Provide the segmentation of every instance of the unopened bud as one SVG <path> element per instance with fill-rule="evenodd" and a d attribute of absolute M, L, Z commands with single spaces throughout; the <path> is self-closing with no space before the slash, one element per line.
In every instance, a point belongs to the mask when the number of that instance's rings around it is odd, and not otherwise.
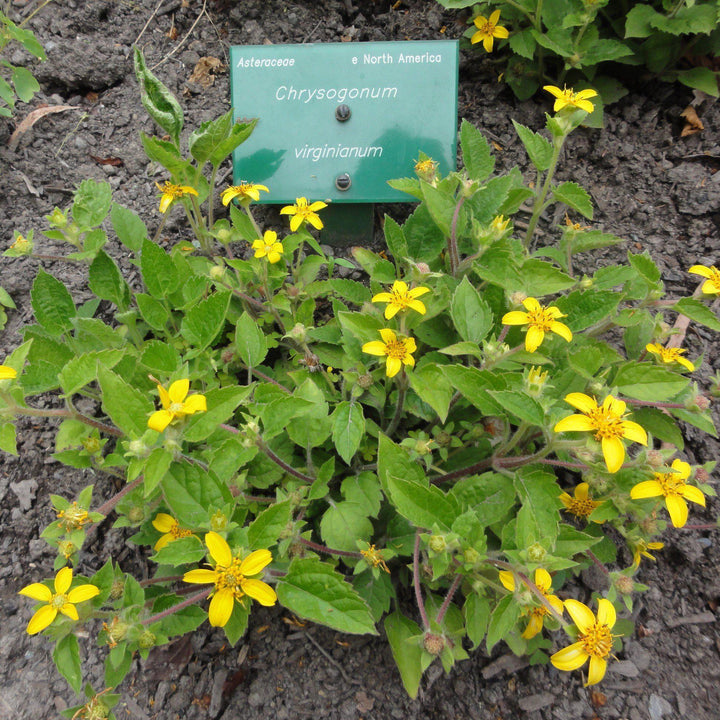
<path fill-rule="evenodd" d="M 702 395 L 697 395 L 694 400 L 695 405 L 699 410 L 703 411 L 708 409 L 711 405 L 711 401 L 706 397 Z"/>
<path fill-rule="evenodd" d="M 71 541 L 66 540 L 58 542 L 58 549 L 62 554 L 66 560 L 70 558 L 79 548 Z"/>
<path fill-rule="evenodd" d="M 432 551 L 436 553 L 440 553 L 444 551 L 447 546 L 446 541 L 444 536 L 440 535 L 432 535 L 429 540 L 429 547 Z"/>
<path fill-rule="evenodd" d="M 695 470 L 695 480 L 699 483 L 708 483 L 710 479 L 710 475 L 705 468 L 701 467 L 697 467 Z"/>
<path fill-rule="evenodd" d="M 290 331 L 287 336 L 297 343 L 305 343 L 307 336 L 307 331 L 305 326 L 301 323 L 296 323 Z"/>
<path fill-rule="evenodd" d="M 580 281 L 580 287 L 583 289 L 587 289 L 593 286 L 594 282 L 593 278 L 591 278 L 587 276 L 583 276 L 583 277 Z"/>
<path fill-rule="evenodd" d="M 225 364 L 231 363 L 234 358 L 236 352 L 231 348 L 225 348 L 221 353 L 221 361 Z"/>
<path fill-rule="evenodd" d="M 66 227 L 68 222 L 66 214 L 57 207 L 55 207 L 51 214 L 45 217 L 51 226 L 55 228 L 62 229 Z"/>
<path fill-rule="evenodd" d="M 466 563 L 474 565 L 480 560 L 480 553 L 476 550 L 471 547 L 464 550 L 464 559 Z"/>
<path fill-rule="evenodd" d="M 215 532 L 221 532 L 225 530 L 227 526 L 228 520 L 225 514 L 221 510 L 217 510 L 211 517 L 210 520 L 211 530 Z"/>
<path fill-rule="evenodd" d="M 138 646 L 142 649 L 148 649 L 154 647 L 156 640 L 155 634 L 150 631 L 145 629 L 140 636 L 138 642 Z"/>
<path fill-rule="evenodd" d="M 109 596 L 111 600 L 117 600 L 123 596 L 125 583 L 123 578 L 118 578 L 113 581 L 111 588 Z"/>
<path fill-rule="evenodd" d="M 619 575 L 615 581 L 615 585 L 618 591 L 622 594 L 630 594 L 633 592 L 635 583 L 632 578 L 625 575 Z"/>
<path fill-rule="evenodd" d="M 665 460 L 661 452 L 655 449 L 652 449 L 647 452 L 647 461 L 650 466 L 654 468 L 658 468 L 665 465 Z"/>
<path fill-rule="evenodd" d="M 445 647 L 446 643 L 445 638 L 441 635 L 429 632 L 426 632 L 423 638 L 423 646 L 426 651 L 432 655 L 435 656 L 439 655 Z"/>
<path fill-rule="evenodd" d="M 290 298 L 297 298 L 300 293 L 300 289 L 293 285 L 288 285 L 285 289 L 286 294 Z"/>
<path fill-rule="evenodd" d="M 357 383 L 361 388 L 366 389 L 370 388 L 373 384 L 373 377 L 369 374 L 363 374 L 358 377 Z"/>
<path fill-rule="evenodd" d="M 527 548 L 527 556 L 529 561 L 534 563 L 538 563 L 542 562 L 545 558 L 547 554 L 546 550 L 540 543 L 535 543 Z"/>
<path fill-rule="evenodd" d="M 139 506 L 133 506 L 128 512 L 128 518 L 130 522 L 134 524 L 139 523 L 143 521 L 145 517 L 145 511 L 143 507 Z"/>
<path fill-rule="evenodd" d="M 426 274 L 430 273 L 430 268 L 428 264 L 424 262 L 417 262 L 415 268 L 416 266 L 417 271 L 422 274 Z"/>
<path fill-rule="evenodd" d="M 131 440 L 128 446 L 128 453 L 134 457 L 141 458 L 147 456 L 149 453 L 149 449 L 143 441 L 139 439 Z"/>
<path fill-rule="evenodd" d="M 225 244 L 229 243 L 232 239 L 232 235 L 231 231 L 225 228 L 221 228 L 223 229 L 218 230 L 216 234 L 217 239 L 222 243 Z"/>
<path fill-rule="evenodd" d="M 218 280 L 222 279 L 226 271 L 224 266 L 220 265 L 215 265 L 210 268 L 209 272 L 210 278 L 214 280 Z"/>
<path fill-rule="evenodd" d="M 92 436 L 82 439 L 82 444 L 86 451 L 92 455 L 99 453 L 101 448 L 101 444 L 99 438 Z"/>
<path fill-rule="evenodd" d="M 510 296 L 510 303 L 513 305 L 521 305 L 524 300 L 528 298 L 527 294 L 521 291 L 515 291 Z"/>

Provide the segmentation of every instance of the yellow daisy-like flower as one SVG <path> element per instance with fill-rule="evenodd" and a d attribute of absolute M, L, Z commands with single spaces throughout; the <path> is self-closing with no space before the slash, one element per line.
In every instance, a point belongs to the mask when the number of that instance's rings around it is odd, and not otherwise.
<path fill-rule="evenodd" d="M 473 19 L 474 24 L 478 30 L 471 36 L 471 45 L 482 41 L 485 52 L 492 52 L 493 46 L 494 38 L 498 38 L 502 39 L 507 38 L 509 34 L 507 29 L 497 24 L 500 17 L 500 10 L 495 10 L 489 18 L 479 15 Z"/>
<path fill-rule="evenodd" d="M 521 302 L 528 312 L 512 311 L 505 314 L 500 322 L 506 325 L 528 325 L 525 341 L 525 347 L 528 352 L 535 352 L 543 341 L 546 332 L 552 332 L 559 335 L 569 343 L 572 339 L 572 332 L 565 324 L 558 322 L 557 318 L 566 317 L 559 309 L 553 306 L 544 307 L 534 297 L 527 297 Z"/>
<path fill-rule="evenodd" d="M 691 273 L 700 275 L 706 279 L 701 288 L 703 293 L 708 294 L 720 294 L 720 270 L 715 266 L 708 267 L 700 265 L 695 265 L 688 269 Z"/>
<path fill-rule="evenodd" d="M 374 568 L 379 567 L 387 573 L 390 573 L 389 569 L 382 555 L 382 551 L 377 550 L 374 544 L 372 544 L 365 550 L 361 550 L 360 553 L 368 564 Z"/>
<path fill-rule="evenodd" d="M 188 396 L 189 388 L 189 379 L 182 379 L 172 383 L 168 390 L 159 384 L 157 387 L 163 409 L 154 412 L 148 420 L 148 427 L 162 433 L 168 425 L 175 419 L 207 410 L 206 397 L 199 394 Z"/>
<path fill-rule="evenodd" d="M 670 364 L 675 362 L 680 364 L 691 372 L 695 370 L 694 364 L 682 356 L 686 349 L 671 347 L 665 347 L 658 343 L 646 344 L 646 350 L 652 354 L 657 355 L 663 363 Z"/>
<path fill-rule="evenodd" d="M 31 584 L 20 590 L 19 594 L 32 598 L 45 604 L 35 612 L 26 629 L 27 633 L 31 635 L 37 634 L 49 626 L 60 612 L 75 621 L 80 620 L 75 605 L 97 596 L 100 592 L 99 588 L 91 584 L 83 584 L 70 590 L 73 576 L 72 568 L 65 567 L 59 570 L 54 580 L 54 592 L 44 584 L 38 583 Z"/>
<path fill-rule="evenodd" d="M 582 393 L 570 393 L 565 397 L 565 401 L 582 412 L 582 415 L 574 414 L 559 421 L 554 428 L 554 432 L 593 432 L 596 440 L 600 441 L 604 458 L 609 472 L 614 473 L 621 469 L 625 456 L 625 449 L 622 437 L 647 446 L 647 433 L 638 423 L 624 419 L 626 407 L 626 403 L 609 395 L 604 400 L 601 406 L 592 398 Z"/>
<path fill-rule="evenodd" d="M 366 343 L 362 346 L 362 352 L 378 356 L 386 356 L 386 371 L 387 377 L 394 377 L 404 365 L 413 367 L 415 363 L 412 353 L 417 349 L 415 340 L 411 337 L 397 337 L 391 329 L 379 329 L 383 341 L 373 341 Z"/>
<path fill-rule="evenodd" d="M 592 114 L 595 108 L 594 104 L 589 101 L 589 98 L 596 97 L 598 94 L 594 89 L 588 89 L 582 90 L 576 93 L 570 88 L 565 87 L 561 90 L 558 86 L 547 85 L 542 88 L 548 92 L 556 98 L 554 104 L 553 111 L 558 112 L 566 107 L 577 108 Z"/>
<path fill-rule="evenodd" d="M 578 641 L 550 656 L 551 663 L 561 671 L 572 671 L 578 669 L 589 659 L 590 660 L 588 678 L 585 686 L 594 685 L 603 679 L 607 666 L 607 658 L 612 649 L 613 639 L 612 629 L 616 621 L 616 612 L 611 602 L 603 598 L 598 600 L 597 618 L 586 605 L 573 599 L 566 600 L 564 605 L 579 631 Z"/>
<path fill-rule="evenodd" d="M 205 543 L 215 565 L 214 569 L 198 569 L 187 572 L 183 578 L 185 582 L 199 584 L 211 583 L 215 585 L 209 608 L 209 621 L 212 626 L 223 627 L 229 620 L 232 614 L 235 601 L 241 602 L 246 595 L 265 606 L 273 606 L 277 600 L 277 595 L 272 587 L 259 579 L 251 577 L 259 574 L 273 559 L 268 549 L 256 550 L 243 559 L 233 554 L 226 540 L 216 532 L 210 532 L 205 535 Z"/>
<path fill-rule="evenodd" d="M 676 458 L 671 465 L 673 471 L 664 473 L 656 473 L 653 480 L 644 481 L 634 486 L 631 491 L 631 499 L 642 499 L 663 496 L 674 527 L 681 528 L 686 524 L 688 517 L 687 500 L 705 507 L 706 503 L 704 495 L 700 489 L 685 482 L 690 477 L 691 469 L 690 464 Z"/>
<path fill-rule="evenodd" d="M 17 372 L 15 369 L 5 365 L 0 365 L 0 380 L 13 379 L 17 378 Z"/>
<path fill-rule="evenodd" d="M 384 312 L 385 319 L 390 319 L 400 311 L 412 309 L 421 314 L 425 314 L 426 310 L 425 306 L 418 298 L 430 291 L 428 287 L 417 287 L 410 290 L 404 281 L 395 280 L 392 286 L 390 292 L 382 292 L 377 294 L 372 298 L 372 302 L 384 302 L 388 304 Z"/>
<path fill-rule="evenodd" d="M 170 206 L 177 200 L 187 195 L 198 196 L 198 191 L 192 187 L 173 184 L 169 182 L 165 182 L 162 186 L 156 182 L 157 189 L 162 193 L 159 206 L 159 211 L 164 214 Z"/>
<path fill-rule="evenodd" d="M 241 204 L 249 204 L 250 201 L 259 201 L 260 197 L 259 191 L 270 192 L 266 186 L 260 184 L 242 183 L 237 186 L 230 186 L 222 192 L 221 197 L 223 205 L 227 206 L 234 198 L 239 198 Z"/>
<path fill-rule="evenodd" d="M 153 525 L 159 532 L 164 533 L 158 540 L 154 546 L 155 551 L 159 551 L 169 543 L 175 540 L 193 535 L 192 531 L 181 527 L 176 519 L 166 513 L 159 513 L 152 522 Z"/>
<path fill-rule="evenodd" d="M 585 481 L 576 486 L 572 497 L 565 491 L 559 496 L 567 511 L 579 517 L 587 518 L 603 501 L 596 501 L 589 497 L 589 485 Z"/>
<path fill-rule="evenodd" d="M 262 239 L 257 239 L 253 241 L 252 248 L 255 252 L 254 257 L 259 258 L 267 257 L 269 263 L 273 264 L 278 262 L 281 258 L 284 251 L 282 243 L 277 240 L 277 232 L 270 230 L 266 230 Z"/>
<path fill-rule="evenodd" d="M 296 232 L 303 223 L 308 223 L 319 230 L 323 228 L 323 224 L 316 212 L 328 206 L 325 202 L 317 201 L 309 204 L 306 198 L 302 197 L 296 199 L 296 204 L 284 207 L 280 210 L 280 214 L 288 214 L 293 216 L 290 220 L 290 228 L 292 232 Z"/>
<path fill-rule="evenodd" d="M 657 559 L 648 551 L 653 550 L 653 551 L 662 549 L 664 547 L 664 543 L 660 542 L 648 542 L 644 540 L 639 540 L 632 546 L 633 556 L 633 563 L 634 567 L 638 567 L 640 565 L 642 557 L 655 561 Z"/>
<path fill-rule="evenodd" d="M 550 574 L 545 569 L 537 568 L 534 574 L 534 583 L 548 603 L 559 615 L 563 615 L 563 603 L 557 596 L 550 594 L 552 581 Z M 528 625 L 522 634 L 523 639 L 531 639 L 542 631 L 545 617 L 551 614 L 543 605 L 528 609 L 524 612 L 530 614 Z M 504 587 L 511 592 L 515 592 L 515 579 L 513 573 L 508 571 L 499 571 L 499 578 Z"/>

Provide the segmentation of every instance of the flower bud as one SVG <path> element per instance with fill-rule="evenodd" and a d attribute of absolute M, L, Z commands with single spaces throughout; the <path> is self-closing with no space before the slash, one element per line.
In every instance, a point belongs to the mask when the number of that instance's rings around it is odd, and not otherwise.
<path fill-rule="evenodd" d="M 694 399 L 695 406 L 702 411 L 709 409 L 711 402 L 708 398 L 702 395 L 698 394 Z"/>
<path fill-rule="evenodd" d="M 359 376 L 357 380 L 357 384 L 363 389 L 369 389 L 373 384 L 373 377 L 369 374 L 364 374 Z"/>
<path fill-rule="evenodd" d="M 446 642 L 443 636 L 427 631 L 423 638 L 423 646 L 426 651 L 435 657 L 440 654 L 446 646 Z"/>
<path fill-rule="evenodd" d="M 124 593 L 125 582 L 123 578 L 118 578 L 113 581 L 110 592 L 109 596 L 111 600 L 116 600 L 122 597 Z"/>
<path fill-rule="evenodd" d="M 413 168 L 415 172 L 420 179 L 428 183 L 433 184 L 437 181 L 437 171 L 438 163 L 429 158 L 418 161 Z"/>
<path fill-rule="evenodd" d="M 13 243 L 9 247 L 4 255 L 14 257 L 31 255 L 34 249 L 34 245 L 31 239 L 18 234 Z"/>
<path fill-rule="evenodd" d="M 107 635 L 107 643 L 110 647 L 114 647 L 125 639 L 129 627 L 127 623 L 121 620 L 119 616 L 114 616 L 110 624 L 103 623 L 103 628 Z"/>
<path fill-rule="evenodd" d="M 139 648 L 144 649 L 149 649 L 154 647 L 156 640 L 156 636 L 149 629 L 145 629 L 140 636 L 138 640 L 138 644 Z"/>
<path fill-rule="evenodd" d="M 128 445 L 128 454 L 134 457 L 141 458 L 146 457 L 149 453 L 149 449 L 144 442 L 140 439 L 135 439 L 130 441 Z"/>
<path fill-rule="evenodd" d="M 710 479 L 710 476 L 706 469 L 702 467 L 697 467 L 695 470 L 695 480 L 699 483 L 708 483 Z"/>
<path fill-rule="evenodd" d="M 219 242 L 226 244 L 230 242 L 232 238 L 232 234 L 230 230 L 226 228 L 221 228 L 216 232 L 216 236 Z"/>
<path fill-rule="evenodd" d="M 665 465 L 665 459 L 660 451 L 655 449 L 650 449 L 647 453 L 647 462 L 651 467 L 656 469 L 661 467 Z"/>
<path fill-rule="evenodd" d="M 420 274 L 426 274 L 430 273 L 430 268 L 428 264 L 424 262 L 418 262 L 415 266 L 417 270 Z"/>
<path fill-rule="evenodd" d="M 66 214 L 57 207 L 55 207 L 51 214 L 44 217 L 53 228 L 63 229 L 67 226 L 68 222 Z"/>
<path fill-rule="evenodd" d="M 94 436 L 90 436 L 82 440 L 82 444 L 86 451 L 92 455 L 98 454 L 101 449 L 101 444 L 99 438 Z"/>
<path fill-rule="evenodd" d="M 225 530 L 227 526 L 228 520 L 225 514 L 221 510 L 217 510 L 211 517 L 210 520 L 211 530 L 215 532 L 219 533 Z"/>
<path fill-rule="evenodd" d="M 66 560 L 70 558 L 79 548 L 72 542 L 68 540 L 58 542 L 58 549 L 62 554 Z"/>
<path fill-rule="evenodd" d="M 444 536 L 440 535 L 432 535 L 429 540 L 429 547 L 432 551 L 436 553 L 440 553 L 444 551 L 447 546 L 446 541 Z"/>
<path fill-rule="evenodd" d="M 220 265 L 215 265 L 210 268 L 209 272 L 210 278 L 214 280 L 218 280 L 222 279 L 226 271 L 224 266 Z"/>
<path fill-rule="evenodd" d="M 473 565 L 477 563 L 481 557 L 477 550 L 471 547 L 464 550 L 464 561 L 469 564 Z"/>
<path fill-rule="evenodd" d="M 307 338 L 307 331 L 305 326 L 301 323 L 296 323 L 287 335 L 287 337 L 298 343 L 305 343 Z"/>
<path fill-rule="evenodd" d="M 580 281 L 580 287 L 583 289 L 587 289 L 591 288 L 594 284 L 594 279 L 587 276 L 583 276 L 583 277 Z"/>
<path fill-rule="evenodd" d="M 300 289 L 293 285 L 288 285 L 285 289 L 286 295 L 287 293 L 288 298 L 297 298 L 300 294 Z"/>
<path fill-rule="evenodd" d="M 516 291 L 511 294 L 509 299 L 512 305 L 521 305 L 524 300 L 528 298 L 527 294 L 521 291 Z"/>
<path fill-rule="evenodd" d="M 143 521 L 145 517 L 145 509 L 141 506 L 132 506 L 128 512 L 128 518 L 131 523 L 135 524 L 139 523 Z"/>
<path fill-rule="evenodd" d="M 632 578 L 621 574 L 615 580 L 615 586 L 620 594 L 630 594 L 633 592 L 635 583 Z"/>
<path fill-rule="evenodd" d="M 545 558 L 547 554 L 546 550 L 540 543 L 535 543 L 527 548 L 527 555 L 528 561 L 534 563 L 538 563 L 542 562 Z"/>

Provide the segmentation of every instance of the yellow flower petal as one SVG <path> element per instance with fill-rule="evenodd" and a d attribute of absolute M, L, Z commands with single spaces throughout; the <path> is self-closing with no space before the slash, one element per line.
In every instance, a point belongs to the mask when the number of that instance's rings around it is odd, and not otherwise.
<path fill-rule="evenodd" d="M 595 617 L 591 610 L 584 604 L 574 599 L 569 599 L 564 602 L 565 608 L 573 621 L 582 634 L 587 634 L 595 623 Z"/>
<path fill-rule="evenodd" d="M 632 421 L 624 420 L 622 423 L 623 436 L 632 441 L 643 445 L 647 445 L 647 433 L 640 425 Z"/>
<path fill-rule="evenodd" d="M 698 488 L 694 486 L 689 485 L 685 485 L 682 489 L 682 495 L 685 499 L 705 507 L 706 503 L 705 497 L 702 491 Z"/>
<path fill-rule="evenodd" d="M 159 410 L 154 412 L 148 420 L 148 427 L 159 432 L 163 432 L 173 419 L 174 417 L 173 413 L 167 410 Z"/>
<path fill-rule="evenodd" d="M 691 466 L 686 462 L 677 458 L 671 463 L 671 468 L 677 472 L 677 477 L 684 481 L 688 479 L 691 473 Z"/>
<path fill-rule="evenodd" d="M 13 379 L 17 378 L 17 371 L 9 366 L 0 365 L 0 380 Z"/>
<path fill-rule="evenodd" d="M 27 626 L 26 631 L 30 635 L 37 634 L 49 626 L 53 621 L 57 615 L 57 611 L 52 605 L 45 605 L 38 609 L 32 617 Z"/>
<path fill-rule="evenodd" d="M 407 302 L 408 308 L 412 309 L 421 314 L 426 314 L 426 308 L 424 304 L 420 300 L 412 299 Z"/>
<path fill-rule="evenodd" d="M 52 600 L 53 594 L 51 590 L 46 585 L 39 583 L 33 583 L 21 589 L 18 594 L 28 597 L 35 600 L 48 603 Z"/>
<path fill-rule="evenodd" d="M 673 526 L 677 528 L 684 527 L 687 521 L 689 513 L 687 503 L 683 498 L 676 495 L 668 495 L 665 499 L 665 501 Z"/>
<path fill-rule="evenodd" d="M 175 539 L 171 533 L 167 533 L 162 535 L 154 545 L 154 549 L 156 552 L 162 549 Z"/>
<path fill-rule="evenodd" d="M 610 473 L 615 473 L 622 467 L 625 457 L 625 447 L 620 438 L 614 437 L 602 438 L 601 443 L 603 455 L 606 463 L 607 468 Z"/>
<path fill-rule="evenodd" d="M 497 25 L 501 13 L 499 9 L 495 9 L 491 14 L 489 18 L 489 24 L 493 25 Z"/>
<path fill-rule="evenodd" d="M 697 274 L 701 276 L 706 278 L 710 278 L 712 274 L 710 268 L 700 265 L 695 265 L 689 268 L 689 273 Z"/>
<path fill-rule="evenodd" d="M 504 39 L 510 35 L 508 31 L 505 27 L 499 26 L 494 28 L 493 33 L 494 38 Z"/>
<path fill-rule="evenodd" d="M 233 591 L 227 588 L 223 588 L 214 594 L 211 600 L 208 613 L 210 624 L 215 627 L 224 627 L 229 620 L 232 614 L 234 606 L 234 595 Z"/>
<path fill-rule="evenodd" d="M 607 665 L 607 661 L 603 658 L 595 656 L 591 656 L 590 659 L 588 677 L 587 681 L 584 685 L 585 687 L 596 684 L 602 680 L 606 672 Z"/>
<path fill-rule="evenodd" d="M 400 370 L 402 366 L 402 363 L 400 359 L 395 357 L 388 357 L 386 363 L 386 373 L 387 377 L 394 377 Z"/>
<path fill-rule="evenodd" d="M 388 292 L 382 292 L 377 294 L 372 297 L 371 302 L 375 303 L 376 302 L 388 302 L 386 303 L 392 302 L 394 298 L 392 294 Z"/>
<path fill-rule="evenodd" d="M 290 227 L 292 232 L 296 232 L 299 228 L 303 221 L 302 216 L 298 215 L 294 215 L 290 220 Z"/>
<path fill-rule="evenodd" d="M 576 393 L 570 393 L 563 399 L 569 404 L 584 413 L 588 413 L 597 409 L 598 406 L 596 401 L 591 397 L 582 393 L 574 392 Z"/>
<path fill-rule="evenodd" d="M 529 622 L 526 628 L 521 635 L 525 639 L 531 639 L 541 632 L 543 627 L 543 617 L 540 613 L 533 612 L 531 614 Z"/>
<path fill-rule="evenodd" d="M 277 600 L 277 596 L 273 588 L 266 583 L 256 579 L 250 579 L 246 578 L 240 582 L 242 590 L 250 597 L 254 599 L 262 605 L 269 607 L 275 605 Z"/>
<path fill-rule="evenodd" d="M 410 297 L 414 299 L 419 297 L 431 291 L 429 288 L 422 286 L 418 286 L 418 287 L 411 289 L 408 293 Z"/>
<path fill-rule="evenodd" d="M 612 603 L 608 599 L 602 598 L 598 600 L 597 622 L 604 625 L 611 629 L 614 627 L 616 620 L 616 612 Z"/>
<path fill-rule="evenodd" d="M 195 569 L 185 573 L 182 581 L 194 584 L 215 584 L 218 578 L 218 574 L 215 570 L 205 569 Z"/>
<path fill-rule="evenodd" d="M 551 324 L 550 329 L 552 332 L 560 336 L 568 342 L 572 341 L 573 336 L 571 331 L 568 326 L 562 323 L 556 321 Z"/>
<path fill-rule="evenodd" d="M 386 345 L 381 341 L 370 341 L 372 342 L 365 343 L 362 347 L 362 351 L 366 353 L 378 356 L 384 356 L 386 353 Z"/>
<path fill-rule="evenodd" d="M 95 597 L 100 594 L 100 589 L 92 584 L 84 584 L 71 589 L 66 597 L 70 603 L 78 603 L 86 601 Z"/>
<path fill-rule="evenodd" d="M 170 532 L 173 527 L 177 525 L 177 521 L 170 515 L 166 513 L 158 513 L 152 522 L 152 524 L 159 532 L 166 533 Z"/>
<path fill-rule="evenodd" d="M 642 499 L 655 497 L 663 495 L 662 485 L 657 480 L 648 480 L 637 484 L 631 489 L 630 495 L 631 499 Z"/>
<path fill-rule="evenodd" d="M 205 542 L 211 556 L 218 566 L 229 567 L 232 563 L 233 557 L 232 552 L 226 540 L 216 532 L 212 531 L 205 534 Z"/>
<path fill-rule="evenodd" d="M 168 409 L 172 402 L 168 393 L 166 389 L 161 385 L 157 385 L 158 392 L 161 402 L 163 408 Z"/>
<path fill-rule="evenodd" d="M 552 579 L 548 571 L 542 568 L 535 569 L 534 579 L 534 583 L 541 591 L 545 592 L 549 591 L 552 584 Z"/>
<path fill-rule="evenodd" d="M 547 86 L 543 86 L 543 89 L 548 92 L 552 95 L 557 98 L 561 97 L 563 93 L 561 89 L 555 86 L 549 85 L 545 85 Z"/>
<path fill-rule="evenodd" d="M 501 323 L 505 325 L 521 325 L 528 324 L 530 320 L 528 314 L 522 311 L 512 311 L 505 314 L 502 318 Z"/>
<path fill-rule="evenodd" d="M 79 617 L 76 609 L 74 605 L 70 603 L 66 603 L 60 608 L 60 612 L 76 622 L 79 620 Z"/>
<path fill-rule="evenodd" d="M 168 389 L 168 396 L 171 403 L 182 403 L 188 395 L 189 389 L 189 379 L 181 379 L 173 382 Z"/>
<path fill-rule="evenodd" d="M 574 495 L 576 499 L 581 500 L 586 500 L 589 496 L 589 484 L 586 482 L 582 482 L 577 485 L 574 491 Z"/>
<path fill-rule="evenodd" d="M 554 667 L 563 671 L 572 671 L 581 667 L 587 660 L 590 655 L 585 651 L 581 642 L 577 642 L 557 652 L 551 656 L 550 660 Z"/>
<path fill-rule="evenodd" d="M 54 583 L 55 590 L 57 594 L 65 594 L 68 590 L 72 582 L 72 577 L 73 575 L 72 568 L 66 566 L 59 570 L 55 578 Z"/>
<path fill-rule="evenodd" d="M 183 404 L 183 412 L 186 414 L 193 414 L 197 412 L 205 412 L 207 409 L 207 405 L 205 396 L 199 394 L 195 394 L 188 397 L 187 399 Z"/>
<path fill-rule="evenodd" d="M 515 582 L 513 573 L 509 571 L 499 571 L 499 579 L 502 585 L 508 590 L 512 592 L 515 590 Z"/>
<path fill-rule="evenodd" d="M 384 343 L 387 344 L 394 342 L 398 339 L 395 334 L 392 330 L 387 328 L 384 328 L 379 330 L 381 336 Z"/>
<path fill-rule="evenodd" d="M 575 414 L 567 417 L 559 421 L 554 427 L 554 431 L 558 433 L 563 432 L 590 431 L 594 430 L 594 425 L 588 416 Z"/>
<path fill-rule="evenodd" d="M 543 330 L 537 326 L 531 325 L 527 331 L 525 341 L 525 347 L 526 351 L 532 353 L 536 351 L 543 341 L 545 334 Z"/>
<path fill-rule="evenodd" d="M 272 555 L 270 551 L 266 549 L 261 549 L 253 552 L 242 561 L 239 569 L 241 574 L 247 576 L 255 575 L 261 572 L 272 560 Z"/>

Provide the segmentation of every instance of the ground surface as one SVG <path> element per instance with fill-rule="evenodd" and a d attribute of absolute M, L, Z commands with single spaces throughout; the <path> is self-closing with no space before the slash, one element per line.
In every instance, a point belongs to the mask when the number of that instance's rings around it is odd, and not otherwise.
<path fill-rule="evenodd" d="M 717 719 L 720 702 L 720 635 L 715 616 L 720 595 L 720 533 L 687 529 L 669 534 L 657 564 L 643 566 L 639 578 L 653 588 L 638 600 L 635 618 L 644 631 L 625 642 L 621 662 L 613 663 L 598 696 L 582 688 L 578 674 L 562 674 L 549 667 L 532 667 L 498 649 L 491 659 L 478 652 L 448 677 L 432 667 L 418 699 L 411 702 L 403 692 L 389 650 L 382 639 L 345 637 L 318 627 L 291 625 L 282 609 L 253 611 L 249 634 L 233 649 L 205 625 L 188 642 L 131 671 L 117 717 L 138 720 L 266 718 L 453 718 L 573 720 Z M 212 56 L 226 62 L 229 44 L 246 44 L 455 38 L 464 30 L 432 0 L 405 0 L 392 9 L 388 0 L 355 0 L 353 10 L 338 0 L 207 2 L 207 13 L 191 28 L 204 5 L 198 0 L 56 0 L 29 22 L 47 49 L 48 61 L 35 69 L 43 90 L 30 105 L 19 107 L 19 119 L 43 103 L 78 107 L 40 120 L 10 152 L 6 144 L 13 125 L 0 124 L 0 239 L 8 245 L 14 229 L 25 233 L 56 205 L 67 206 L 73 187 L 84 178 L 108 179 L 117 201 L 138 211 L 152 228 L 158 220 L 154 181 L 164 179 L 145 159 L 137 133 L 154 131 L 140 104 L 129 57 L 138 35 L 150 66 L 163 61 L 155 72 L 181 97 L 188 129 L 227 110 L 228 78 L 221 74 L 209 89 L 189 79 L 201 56 Z M 690 91 L 652 82 L 638 83 L 632 93 L 608 111 L 606 129 L 577 132 L 571 140 L 561 174 L 585 185 L 597 205 L 595 227 L 624 236 L 633 251 L 648 249 L 662 269 L 670 294 L 688 294 L 695 286 L 685 270 L 693 263 L 717 264 L 720 259 L 720 133 L 720 104 L 703 107 L 704 132 L 680 139 L 680 113 L 692 98 Z M 51 574 L 53 554 L 37 535 L 52 518 L 48 493 L 73 494 L 96 480 L 98 498 L 112 493 L 109 481 L 66 468 L 47 457 L 54 434 L 49 424 L 26 421 L 20 424 L 19 457 L 0 457 L 0 719 L 40 720 L 73 703 L 72 693 L 53 667 L 48 642 L 24 634 L 30 607 L 16 592 L 23 585 Z M 499 166 L 529 168 L 510 123 L 512 117 L 538 130 L 550 105 L 546 97 L 519 103 L 477 55 L 461 59 L 459 114 L 480 126 L 496 144 Z M 29 289 L 39 262 L 2 259 L 0 282 L 19 305 L 0 339 L 0 358 L 19 343 L 18 328 L 30 319 Z M 131 567 L 134 551 L 120 534 L 105 532 L 81 559 L 84 571 L 92 572 L 111 555 Z M 716 337 L 702 331 L 689 334 L 691 357 L 704 352 L 703 376 L 720 369 Z M 720 458 L 720 444 L 690 432 L 686 455 L 691 463 Z M 84 273 L 57 263 L 43 262 L 82 298 Z M 712 523 L 720 506 L 713 500 L 706 513 L 693 513 L 691 522 Z M 96 688 L 102 685 L 98 658 L 88 666 Z M 13 4 L 20 19 L 39 3 Z M 95 158 L 120 158 L 121 165 L 100 164 Z M 616 248 L 599 261 L 620 257 L 626 250 Z M 43 240 L 41 252 L 65 251 Z M 172 217 L 165 234 L 178 232 Z M 24 62 L 21 52 L 10 60 Z"/>

